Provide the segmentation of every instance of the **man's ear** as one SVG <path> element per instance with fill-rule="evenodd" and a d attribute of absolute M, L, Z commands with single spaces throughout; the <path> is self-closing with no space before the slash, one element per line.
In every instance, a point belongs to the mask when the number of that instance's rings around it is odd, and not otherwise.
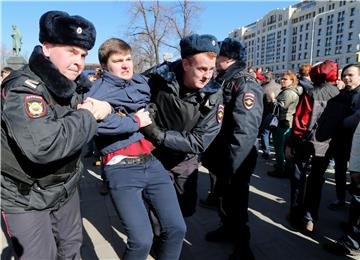
<path fill-rule="evenodd" d="M 185 58 L 183 58 L 182 61 L 182 63 L 184 71 L 188 71 L 190 66 L 191 66 L 191 63 L 189 59 Z"/>
<path fill-rule="evenodd" d="M 50 56 L 50 50 L 51 44 L 47 42 L 44 42 L 42 45 L 42 49 L 45 56 L 48 57 Z"/>

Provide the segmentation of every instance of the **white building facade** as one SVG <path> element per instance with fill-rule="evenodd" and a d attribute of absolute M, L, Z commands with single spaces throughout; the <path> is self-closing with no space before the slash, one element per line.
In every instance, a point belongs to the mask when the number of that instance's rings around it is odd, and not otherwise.
<path fill-rule="evenodd" d="M 357 53 L 360 47 L 360 0 L 344 1 L 333 1 L 303 1 L 297 4 L 284 9 L 280 9 L 272 10 L 261 19 L 253 23 L 235 30 L 229 34 L 229 37 L 236 38 L 242 42 L 246 48 L 247 54 L 247 65 L 250 67 L 256 67 L 261 66 L 275 72 L 281 72 L 287 70 L 297 71 L 301 65 L 307 63 L 314 64 L 326 60 L 332 60 L 338 63 L 341 68 L 350 63 L 358 63 Z"/>

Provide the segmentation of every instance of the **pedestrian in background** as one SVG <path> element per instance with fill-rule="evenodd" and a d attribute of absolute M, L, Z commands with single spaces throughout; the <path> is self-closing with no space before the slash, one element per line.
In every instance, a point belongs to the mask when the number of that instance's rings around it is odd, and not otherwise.
<path fill-rule="evenodd" d="M 186 228 L 177 199 L 175 190 L 170 177 L 160 162 L 151 153 L 154 148 L 151 142 L 147 141 L 139 130 L 152 123 L 149 112 L 145 110 L 150 100 L 150 89 L 145 76 L 133 72 L 133 65 L 131 47 L 123 40 L 116 38 L 110 38 L 101 44 L 98 52 L 99 60 L 103 70 L 101 79 L 97 80 L 89 92 L 88 96 L 109 102 L 115 112 L 99 123 L 98 134 L 94 139 L 102 156 L 103 173 L 112 198 L 128 237 L 127 244 L 123 259 L 144 260 L 148 257 L 153 241 L 153 232 L 147 209 L 148 204 L 155 211 L 159 219 L 161 230 L 161 243 L 156 259 L 179 259 Z"/>
<path fill-rule="evenodd" d="M 263 90 L 254 77 L 246 72 L 245 49 L 238 40 L 227 38 L 222 41 L 219 55 L 216 62 L 216 66 L 219 73 L 216 79 L 223 87 L 225 108 L 222 129 L 203 157 L 203 164 L 217 177 L 214 190 L 219 199 L 218 210 L 222 225 L 217 229 L 206 234 L 206 241 L 216 242 L 229 239 L 234 242 L 235 248 L 229 259 L 254 259 L 250 246 L 250 231 L 248 225 L 248 206 L 250 177 L 256 167 L 257 153 L 256 143 L 263 110 Z"/>
<path fill-rule="evenodd" d="M 330 132 L 335 126 L 328 127 L 324 124 L 329 123 L 333 124 L 333 118 L 325 118 L 327 106 L 332 98 L 337 96 L 339 92 L 336 86 L 336 82 L 338 69 L 338 64 L 332 61 L 327 60 L 313 67 L 310 72 L 311 79 L 314 84 L 314 88 L 303 95 L 298 106 L 295 114 L 293 127 L 286 148 L 287 160 L 292 162 L 291 172 L 290 170 L 291 193 L 289 221 L 307 233 L 313 232 L 314 224 L 318 219 L 318 212 L 320 204 L 322 188 L 324 181 L 324 174 L 328 165 L 331 153 L 329 146 L 331 138 Z"/>
<path fill-rule="evenodd" d="M 262 118 L 262 122 L 260 126 L 260 132 L 259 130 L 261 146 L 263 151 L 262 157 L 265 159 L 270 159 L 270 136 L 273 129 L 270 125 L 269 119 L 269 115 L 276 113 L 275 108 L 276 108 L 275 103 L 276 98 L 281 91 L 281 87 L 280 84 L 276 83 L 273 75 L 270 71 L 264 74 L 264 80 L 262 86 L 264 93 L 263 101 L 264 109 Z"/>
<path fill-rule="evenodd" d="M 3 83 L 4 91 L 2 98 L 1 169 L 1 207 L 3 220 L 7 229 L 7 234 L 13 243 L 16 256 L 22 259 L 80 259 L 80 248 L 82 244 L 82 222 L 80 214 L 80 203 L 78 189 L 82 167 L 80 156 L 82 147 L 91 140 L 97 129 L 97 121 L 106 117 L 111 111 L 110 104 L 92 99 L 86 99 L 84 103 L 82 93 L 88 86 L 78 84 L 84 82 L 82 74 L 87 53 L 94 45 L 96 32 L 92 23 L 81 16 L 71 16 L 67 13 L 59 11 L 49 11 L 41 16 L 39 41 L 43 44 L 35 47 L 28 64 L 8 76 Z"/>
<path fill-rule="evenodd" d="M 298 86 L 298 81 L 297 77 L 294 72 L 288 71 L 283 73 L 282 77 L 280 81 L 281 91 L 276 98 L 274 103 L 279 109 L 279 113 L 278 118 L 279 122 L 273 134 L 275 153 L 276 163 L 273 171 L 268 172 L 268 175 L 274 177 L 281 177 L 279 178 L 289 177 L 289 172 L 286 171 L 290 167 L 289 162 L 285 163 L 285 145 L 290 134 L 291 129 L 293 124 L 293 115 L 295 114 L 296 108 L 298 104 L 300 95 L 304 92 L 301 86 Z"/>

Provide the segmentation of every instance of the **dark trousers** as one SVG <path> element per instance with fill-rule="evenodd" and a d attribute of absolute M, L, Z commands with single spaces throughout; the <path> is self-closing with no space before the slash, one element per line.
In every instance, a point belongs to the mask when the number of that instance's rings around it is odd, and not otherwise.
<path fill-rule="evenodd" d="M 104 170 L 112 198 L 121 220 L 128 238 L 126 251 L 122 259 L 127 260 L 131 259 L 136 260 L 146 259 L 150 251 L 153 240 L 153 232 L 147 209 L 147 203 L 154 210 L 159 220 L 161 228 L 161 242 L 158 254 L 157 259 L 170 260 L 174 260 L 179 259 L 182 246 L 182 241 L 185 235 L 186 227 L 184 220 L 182 216 L 172 181 L 169 175 L 160 162 L 154 156 L 151 159 L 143 164 L 118 164 L 104 167 Z"/>
<path fill-rule="evenodd" d="M 308 170 L 305 162 L 296 162 L 291 177 L 291 206 L 290 213 L 292 216 L 301 219 L 303 216 L 306 220 L 315 221 L 318 219 L 321 197 L 322 189 L 324 181 L 324 175 L 327 168 L 329 161 L 329 156 L 321 157 L 314 156 L 311 160 L 311 169 L 308 176 L 307 175 Z"/>
<path fill-rule="evenodd" d="M 197 203 L 198 193 L 197 195 L 198 177 L 198 157 L 194 155 L 194 156 L 189 157 L 184 160 L 171 169 L 169 171 L 173 179 L 174 185 L 177 195 L 182 213 L 184 217 L 188 217 L 192 216 L 195 212 Z"/>
<path fill-rule="evenodd" d="M 254 146 L 251 151 L 237 171 L 233 175 L 228 178 L 222 174 L 218 174 L 217 187 L 219 189 L 218 193 L 220 197 L 219 215 L 224 226 L 235 234 L 235 243 L 239 245 L 248 244 L 250 239 L 250 231 L 248 225 L 248 211 L 249 189 L 250 178 L 256 166 L 257 155 L 257 151 Z"/>
<path fill-rule="evenodd" d="M 338 154 L 334 156 L 335 162 L 335 175 L 336 191 L 336 195 L 338 200 L 341 201 L 345 201 L 346 193 L 346 174 L 348 166 L 348 162 L 349 158 L 347 158 L 344 156 Z"/>
<path fill-rule="evenodd" d="M 82 242 L 82 226 L 80 210 L 80 204 L 78 192 L 75 192 L 70 200 L 57 210 L 51 211 L 47 210 L 39 211 L 32 211 L 24 213 L 9 213 L 2 212 L 3 221 L 6 225 L 7 229 L 6 233 L 10 236 L 16 255 L 22 259 L 80 259 L 80 249 Z"/>

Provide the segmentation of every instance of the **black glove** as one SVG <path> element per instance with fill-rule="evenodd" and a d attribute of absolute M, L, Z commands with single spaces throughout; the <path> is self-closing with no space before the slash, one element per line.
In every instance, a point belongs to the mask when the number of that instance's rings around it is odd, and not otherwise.
<path fill-rule="evenodd" d="M 156 121 L 152 120 L 152 124 L 149 125 L 140 129 L 140 132 L 149 140 L 157 146 L 161 145 L 164 141 L 165 137 L 165 132 L 159 128 L 159 126 L 154 122 Z"/>

